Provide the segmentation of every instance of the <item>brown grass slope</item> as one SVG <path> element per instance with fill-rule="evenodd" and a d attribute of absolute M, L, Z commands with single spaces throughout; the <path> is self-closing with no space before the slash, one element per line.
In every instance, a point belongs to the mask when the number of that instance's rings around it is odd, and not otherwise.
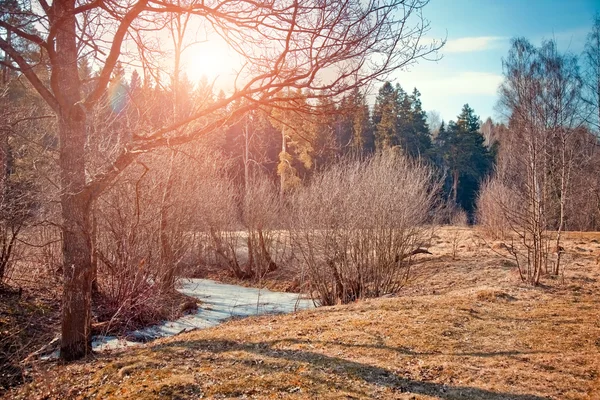
<path fill-rule="evenodd" d="M 6 394 L 9 399 L 55 398 L 141 399 L 182 398 L 327 398 L 436 399 L 600 399 L 600 270 L 595 260 L 600 248 L 595 237 L 573 238 L 565 243 L 568 262 L 564 278 L 544 280 L 544 288 L 531 288 L 521 285 L 511 264 L 468 230 L 448 230 L 437 237 L 430 256 L 419 256 L 413 281 L 400 296 L 314 310 L 291 315 L 262 317 L 229 322 L 217 328 L 193 332 L 113 355 L 101 355 L 93 359 L 65 366 L 47 365 L 38 367 L 33 381 Z"/>

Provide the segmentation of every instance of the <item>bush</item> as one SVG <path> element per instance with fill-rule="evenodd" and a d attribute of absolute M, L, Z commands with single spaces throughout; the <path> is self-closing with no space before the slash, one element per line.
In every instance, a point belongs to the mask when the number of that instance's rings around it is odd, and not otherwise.
<path fill-rule="evenodd" d="M 518 209 L 518 201 L 513 191 L 500 180 L 496 178 L 492 178 L 482 184 L 476 203 L 477 207 L 476 212 L 476 223 L 481 226 L 485 233 L 489 236 L 495 239 L 506 239 L 511 231 L 511 228 L 507 212 Z"/>
<path fill-rule="evenodd" d="M 351 161 L 343 162 L 313 177 L 310 185 L 297 191 L 292 200 L 292 241 L 307 271 L 309 282 L 317 301 L 323 305 L 349 302 L 361 298 L 375 297 L 398 291 L 406 281 L 410 270 L 411 253 L 425 242 L 427 229 L 424 225 L 436 201 L 439 183 L 434 181 L 432 172 L 428 167 L 391 152 L 376 155 L 367 161 Z"/>
<path fill-rule="evenodd" d="M 199 238 L 200 242 L 209 243 L 208 248 L 215 262 L 219 265 L 227 267 L 233 275 L 239 278 L 247 278 L 246 274 L 241 265 L 237 252 L 242 240 L 240 233 L 241 225 L 239 219 L 239 211 L 237 206 L 239 199 L 239 194 L 234 184 L 225 177 L 216 176 L 211 179 L 204 180 L 200 185 L 203 196 L 198 198 Z"/>
<path fill-rule="evenodd" d="M 162 311 L 160 282 L 163 271 L 160 266 L 160 256 L 159 203 L 157 199 L 160 192 L 159 187 L 153 180 L 150 171 L 139 166 L 130 170 L 96 201 L 93 213 L 94 225 L 93 240 L 94 256 L 97 261 L 97 284 L 99 295 L 94 301 L 98 306 L 98 320 L 101 322 L 109 320 L 121 329 L 129 330 L 139 326 L 157 322 L 166 317 Z"/>
<path fill-rule="evenodd" d="M 255 278 L 261 278 L 266 274 L 278 269 L 286 252 L 288 243 L 285 233 L 281 230 L 283 213 L 283 206 L 276 186 L 264 176 L 258 175 L 251 179 L 244 194 L 244 201 L 243 223 L 246 229 L 247 253 L 246 274 Z"/>

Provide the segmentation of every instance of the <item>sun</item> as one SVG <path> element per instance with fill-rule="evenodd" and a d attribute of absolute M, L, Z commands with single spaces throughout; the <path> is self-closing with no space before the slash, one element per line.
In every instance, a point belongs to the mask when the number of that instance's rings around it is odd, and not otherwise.
<path fill-rule="evenodd" d="M 220 85 L 226 85 L 235 79 L 236 71 L 239 70 L 241 64 L 239 54 L 232 50 L 223 39 L 216 37 L 189 47 L 182 55 L 183 70 L 191 81 L 198 82 L 204 75 L 210 82 L 214 81 Z"/>

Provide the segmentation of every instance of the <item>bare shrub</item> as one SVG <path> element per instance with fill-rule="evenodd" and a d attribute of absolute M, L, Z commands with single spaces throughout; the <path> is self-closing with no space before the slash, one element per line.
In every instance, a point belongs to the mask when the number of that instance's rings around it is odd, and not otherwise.
<path fill-rule="evenodd" d="M 21 256 L 22 251 L 22 247 L 18 245 L 18 241 L 24 230 L 33 220 L 33 209 L 35 205 L 33 197 L 33 191 L 28 184 L 17 182 L 12 182 L 1 176 L 0 188 L 1 190 L 0 197 L 0 284 L 5 282 L 9 277 L 10 273 L 15 261 Z"/>
<path fill-rule="evenodd" d="M 544 211 L 545 204 L 537 200 L 531 190 L 527 190 L 530 186 L 525 182 L 514 180 L 508 180 L 503 173 L 503 177 L 496 177 L 484 184 L 478 200 L 478 218 L 484 229 L 485 233 L 493 238 L 507 241 L 506 249 L 514 260 L 519 272 L 521 280 L 536 286 L 544 270 L 548 274 L 552 261 L 552 256 L 554 248 L 552 242 L 552 232 L 547 230 L 548 223 Z"/>
<path fill-rule="evenodd" d="M 464 247 L 463 242 L 465 240 L 465 236 L 463 232 L 459 230 L 453 230 L 450 235 L 450 240 L 452 251 L 452 260 L 456 260 L 458 256 L 459 250 L 462 247 Z"/>
<path fill-rule="evenodd" d="M 11 223 L 11 221 L 3 220 L 0 223 L 0 284 L 4 283 L 10 277 L 15 259 L 18 255 L 16 250 L 17 244 L 17 239 L 23 227 L 21 223 L 15 224 Z"/>
<path fill-rule="evenodd" d="M 160 262 L 160 250 L 158 214 L 158 206 L 149 204 L 148 200 L 153 198 L 152 185 L 147 179 L 148 169 L 140 165 L 130 170 L 127 178 L 121 179 L 108 191 L 101 196 L 95 206 L 95 216 L 97 224 L 94 253 L 98 259 L 98 285 L 101 296 L 101 305 L 98 317 L 100 321 L 110 320 L 124 328 L 132 328 L 139 324 L 146 324 L 162 319 L 159 303 L 159 285 L 155 285 L 160 279 L 158 266 Z"/>
<path fill-rule="evenodd" d="M 494 239 L 505 239 L 509 237 L 511 230 L 510 222 L 506 215 L 505 208 L 514 209 L 518 207 L 517 200 L 514 194 L 501 180 L 493 178 L 483 182 L 476 203 L 476 223 L 481 226 L 486 235 Z"/>
<path fill-rule="evenodd" d="M 239 232 L 241 228 L 238 215 L 237 204 L 239 194 L 232 182 L 225 178 L 216 177 L 212 179 L 205 179 L 201 184 L 203 196 L 198 200 L 198 211 L 201 216 L 200 230 L 203 234 L 202 242 L 210 243 L 210 249 L 217 264 L 227 267 L 233 275 L 239 278 L 247 278 L 246 273 L 243 269 L 237 254 L 237 250 L 240 246 L 242 239 Z"/>
<path fill-rule="evenodd" d="M 249 183 L 244 194 L 244 204 L 243 221 L 247 234 L 247 254 L 246 273 L 256 278 L 261 278 L 266 274 L 279 268 L 287 249 L 287 235 L 280 229 L 282 225 L 281 221 L 283 208 L 278 190 L 274 184 L 262 175 L 256 175 Z"/>
<path fill-rule="evenodd" d="M 463 227 L 468 226 L 469 222 L 468 214 L 465 210 L 458 208 L 453 211 L 450 217 L 450 225 L 454 226 Z"/>
<path fill-rule="evenodd" d="M 173 292 L 176 279 L 179 275 L 181 261 L 192 240 L 187 231 L 189 227 L 187 220 L 190 213 L 190 202 L 184 189 L 185 183 L 173 177 L 189 174 L 189 163 L 185 163 L 177 153 L 169 151 L 152 155 L 131 168 L 108 190 L 99 197 L 92 210 L 93 229 L 91 242 L 98 265 L 97 282 L 100 295 L 98 316 L 101 321 L 112 320 L 122 328 L 129 328 L 158 321 L 165 318 L 170 311 L 164 308 L 165 301 Z M 165 248 L 169 250 L 165 258 Z"/>
<path fill-rule="evenodd" d="M 15 281 L 24 281 L 37 282 L 44 286 L 51 286 L 54 284 L 62 282 L 62 242 L 60 228 L 54 224 L 44 222 L 33 225 L 27 228 L 19 239 L 19 249 L 22 253 L 19 262 L 15 263 L 15 273 L 10 278 Z"/>
<path fill-rule="evenodd" d="M 239 186 L 229 177 L 230 160 L 225 159 L 222 154 L 213 150 L 209 146 L 202 151 L 201 157 L 194 157 L 193 172 L 178 175 L 187 176 L 181 189 L 186 193 L 187 201 L 181 204 L 187 211 L 186 225 L 187 233 L 194 244 L 188 248 L 185 258 L 188 272 L 194 274 L 194 268 L 199 265 L 216 265 L 227 269 L 230 274 L 240 279 L 260 279 L 266 274 L 278 269 L 284 259 L 289 258 L 289 241 L 286 233 L 282 231 L 281 212 L 282 207 L 277 187 L 267 177 L 257 173 L 248 177 L 246 187 Z"/>
<path fill-rule="evenodd" d="M 439 207 L 436 207 L 435 212 L 431 212 L 430 222 L 434 225 L 468 226 L 469 222 L 469 218 L 468 213 L 461 208 L 452 198 L 449 198 L 444 201 L 440 202 Z"/>
<path fill-rule="evenodd" d="M 242 225 L 240 221 L 239 199 L 240 193 L 234 182 L 228 176 L 228 167 L 221 154 L 205 149 L 205 153 L 200 158 L 194 158 L 193 173 L 186 174 L 185 189 L 187 198 L 186 207 L 190 207 L 188 211 L 186 226 L 194 244 L 188 250 L 186 257 L 186 263 L 191 270 L 198 264 L 217 265 L 226 268 L 235 276 L 241 278 L 247 277 L 238 253 L 238 249 L 243 241 L 240 232 Z"/>
<path fill-rule="evenodd" d="M 315 176 L 308 186 L 298 191 L 292 199 L 293 209 L 292 240 L 307 271 L 309 282 L 317 301 L 323 305 L 349 302 L 360 298 L 375 297 L 398 291 L 406 281 L 410 270 L 410 256 L 425 242 L 427 229 L 424 225 L 434 204 L 438 187 L 429 168 L 391 152 L 385 152 L 365 161 L 353 161 L 343 162 Z"/>

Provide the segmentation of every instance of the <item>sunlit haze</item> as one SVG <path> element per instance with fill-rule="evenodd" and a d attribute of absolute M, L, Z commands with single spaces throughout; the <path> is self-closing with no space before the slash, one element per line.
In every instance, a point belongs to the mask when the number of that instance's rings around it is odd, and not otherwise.
<path fill-rule="evenodd" d="M 182 70 L 192 82 L 198 82 L 204 75 L 211 83 L 214 81 L 217 88 L 226 90 L 231 88 L 237 72 L 241 66 L 240 56 L 231 49 L 224 40 L 214 34 L 207 40 L 193 45 L 184 51 L 182 58 Z"/>

